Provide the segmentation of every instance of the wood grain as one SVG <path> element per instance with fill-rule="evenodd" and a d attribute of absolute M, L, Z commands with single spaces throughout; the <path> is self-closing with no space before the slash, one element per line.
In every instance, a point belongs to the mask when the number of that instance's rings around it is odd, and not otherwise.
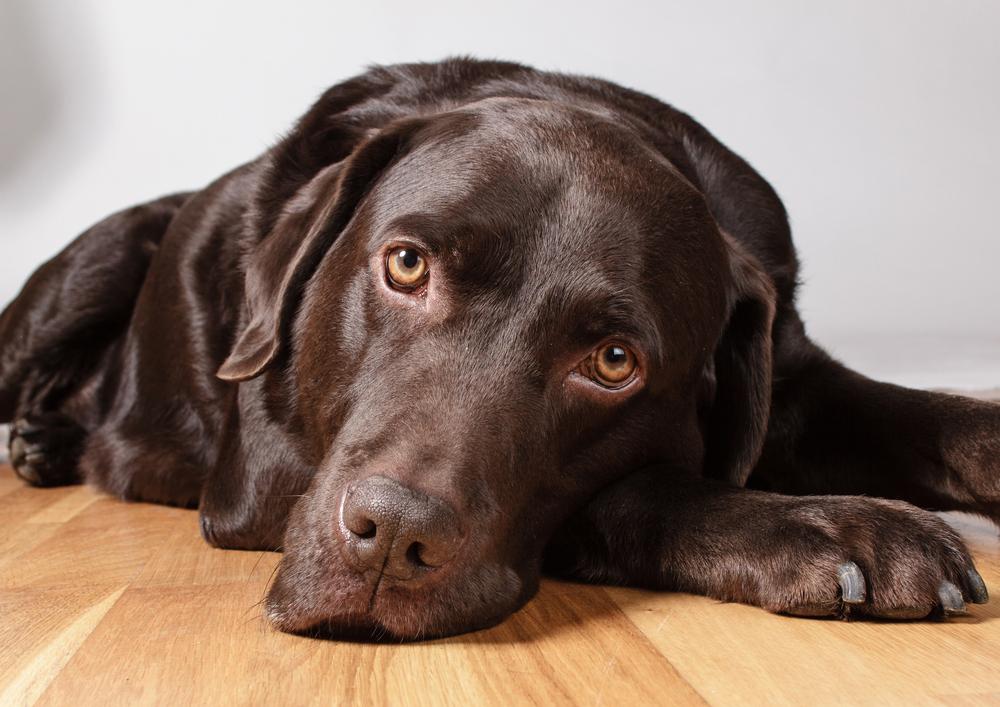
<path fill-rule="evenodd" d="M 115 500 L 81 487 L 37 491 L 23 486 L 7 467 L 0 467 L 0 705 L 129 704 L 587 704 L 1000 704 L 1000 601 L 972 609 L 971 617 L 947 623 L 850 623 L 777 617 L 753 608 L 691 596 L 544 581 L 539 596 L 504 624 L 487 631 L 422 644 L 370 645 L 312 640 L 273 632 L 262 619 L 259 604 L 279 556 L 272 553 L 220 551 L 199 539 L 196 512 Z M 994 527 L 967 516 L 946 516 L 970 542 L 987 583 L 1000 595 L 1000 547 Z"/>

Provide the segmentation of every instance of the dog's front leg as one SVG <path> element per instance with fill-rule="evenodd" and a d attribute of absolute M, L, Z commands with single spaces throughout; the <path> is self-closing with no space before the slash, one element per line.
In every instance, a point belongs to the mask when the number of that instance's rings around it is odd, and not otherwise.
<path fill-rule="evenodd" d="M 1000 525 L 1000 404 L 874 381 L 843 366 L 808 342 L 779 355 L 766 444 L 748 483 L 752 487 L 793 494 L 859 494 L 904 500 L 930 510 L 959 510 L 981 514 Z"/>
<path fill-rule="evenodd" d="M 989 596 L 960 537 L 936 515 L 903 502 L 846 496 L 789 496 L 729 486 L 710 480 L 680 476 L 663 467 L 653 467 L 628 477 L 603 491 L 558 531 L 546 551 L 546 570 L 573 579 L 685 591 L 756 605 L 775 612 L 809 616 L 862 615 L 891 618 L 920 618 L 933 614 L 962 612 L 966 602 L 985 603 Z"/>

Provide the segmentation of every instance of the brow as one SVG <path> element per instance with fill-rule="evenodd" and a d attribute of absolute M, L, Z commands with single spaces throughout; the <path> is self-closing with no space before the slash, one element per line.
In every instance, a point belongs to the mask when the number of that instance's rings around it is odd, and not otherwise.
<path fill-rule="evenodd" d="M 610 337 L 619 337 L 635 343 L 643 349 L 651 360 L 661 362 L 665 353 L 661 333 L 642 296 L 625 291 L 591 292 L 569 291 L 561 287 L 554 287 L 546 293 L 544 305 L 551 316 L 570 320 L 575 323 L 570 335 L 580 344 L 593 344 Z"/>
<path fill-rule="evenodd" d="M 652 360 L 659 361 L 663 355 L 663 345 L 655 322 L 642 307 L 634 303 L 616 302 L 608 305 L 593 307 L 589 316 L 581 320 L 580 333 L 587 338 L 592 340 L 617 336 L 633 341 L 642 348 Z"/>

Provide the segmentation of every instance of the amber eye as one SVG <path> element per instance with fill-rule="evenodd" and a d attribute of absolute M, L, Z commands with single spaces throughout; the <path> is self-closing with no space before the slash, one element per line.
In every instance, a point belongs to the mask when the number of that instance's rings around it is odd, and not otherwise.
<path fill-rule="evenodd" d="M 637 369 L 636 357 L 628 348 L 617 343 L 608 343 L 597 349 L 585 363 L 586 371 L 590 378 L 601 385 L 608 388 L 621 388 L 633 378 Z"/>
<path fill-rule="evenodd" d="M 417 250 L 407 247 L 398 247 L 390 251 L 387 257 L 386 266 L 389 279 L 392 284 L 402 289 L 411 290 L 416 288 L 426 280 L 428 273 L 428 266 L 426 260 Z"/>

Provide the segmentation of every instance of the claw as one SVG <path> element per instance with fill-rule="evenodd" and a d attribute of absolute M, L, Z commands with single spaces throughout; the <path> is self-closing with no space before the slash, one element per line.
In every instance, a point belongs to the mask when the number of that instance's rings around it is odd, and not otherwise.
<path fill-rule="evenodd" d="M 38 486 L 42 484 L 42 480 L 36 468 L 27 464 L 21 463 L 14 465 L 14 471 L 22 479 L 30 484 Z"/>
<path fill-rule="evenodd" d="M 14 437 L 10 444 L 10 458 L 14 466 L 19 465 L 23 460 L 26 454 L 26 445 L 23 439 L 19 437 Z"/>
<path fill-rule="evenodd" d="M 24 462 L 29 465 L 34 466 L 39 466 L 44 464 L 46 457 L 44 453 L 38 452 L 30 452 L 24 455 Z"/>
<path fill-rule="evenodd" d="M 984 581 L 981 576 L 974 568 L 967 569 L 967 575 L 971 598 L 972 603 L 979 604 L 986 604 L 989 600 L 989 596 L 987 588 Z"/>
<path fill-rule="evenodd" d="M 21 418 L 13 423 L 13 431 L 20 436 L 29 436 L 42 431 L 43 427 L 39 425 L 31 423 L 27 419 Z"/>
<path fill-rule="evenodd" d="M 842 601 L 847 604 L 855 604 L 864 603 L 866 596 L 866 587 L 864 577 L 859 567 L 854 562 L 847 562 L 839 566 L 838 571 L 838 578 L 842 592 Z"/>
<path fill-rule="evenodd" d="M 966 609 L 964 601 L 961 592 L 955 584 L 944 580 L 939 586 L 938 593 L 941 605 L 946 615 L 965 613 Z"/>

